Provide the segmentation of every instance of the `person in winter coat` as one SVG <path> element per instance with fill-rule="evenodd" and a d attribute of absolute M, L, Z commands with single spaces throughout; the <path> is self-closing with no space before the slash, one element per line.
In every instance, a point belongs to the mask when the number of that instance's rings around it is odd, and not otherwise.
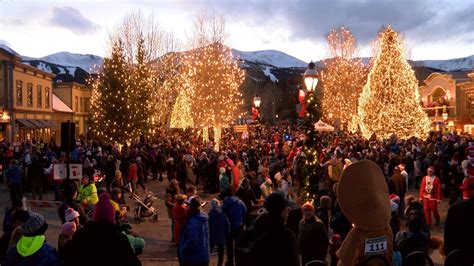
<path fill-rule="evenodd" d="M 234 244 L 238 241 L 243 228 L 247 212 L 247 209 L 245 205 L 235 194 L 235 190 L 231 186 L 229 189 L 229 196 L 225 198 L 222 207 L 223 211 L 229 220 L 231 229 L 230 236 L 227 242 L 227 266 L 234 266 Z"/>
<path fill-rule="evenodd" d="M 23 196 L 22 191 L 22 171 L 20 167 L 18 165 L 18 161 L 14 159 L 13 158 L 10 162 L 10 166 L 4 173 L 6 177 L 8 186 L 10 191 L 10 196 L 12 203 L 16 200 L 21 200 Z"/>
<path fill-rule="evenodd" d="M 325 227 L 324 223 L 320 219 L 315 216 L 314 207 L 311 203 L 306 203 L 302 206 L 303 218 L 301 221 L 299 226 L 298 243 L 299 251 L 302 257 L 302 265 L 304 266 L 308 262 L 314 260 L 318 260 L 325 261 L 326 256 L 328 249 L 328 234 Z"/>
<path fill-rule="evenodd" d="M 208 266 L 210 258 L 209 237 L 208 215 L 201 211 L 201 203 L 199 197 L 195 197 L 191 200 L 186 220 L 183 228 L 179 246 L 179 258 L 181 266 Z"/>
<path fill-rule="evenodd" d="M 225 198 L 228 194 L 228 193 L 230 186 L 230 182 L 228 177 L 226 173 L 226 169 L 224 167 L 220 167 L 222 168 L 219 168 L 220 173 L 219 178 L 220 197 L 221 199 L 225 199 Z"/>
<path fill-rule="evenodd" d="M 85 265 L 89 265 L 93 266 L 97 265 L 132 266 L 141 264 L 130 244 L 126 235 L 122 233 L 116 223 L 113 207 L 110 202 L 109 194 L 103 192 L 94 208 L 93 219 L 86 224 L 83 229 L 77 232 L 64 248 L 64 265 Z"/>
<path fill-rule="evenodd" d="M 32 159 L 32 163 L 28 166 L 27 171 L 27 178 L 31 183 L 31 189 L 33 196 L 33 200 L 37 199 L 36 196 L 37 194 L 39 200 L 42 200 L 43 196 L 43 188 L 45 184 L 46 180 L 46 177 L 44 173 L 44 170 L 39 161 L 37 156 L 33 156 Z"/>
<path fill-rule="evenodd" d="M 179 185 L 176 179 L 172 179 L 169 183 L 169 184 L 165 189 L 165 204 L 167 211 L 168 216 L 171 220 L 172 221 L 171 230 L 171 241 L 174 242 L 174 231 L 175 221 L 173 218 L 173 209 L 176 203 L 176 196 L 179 194 L 180 190 Z"/>
<path fill-rule="evenodd" d="M 10 266 L 28 266 L 32 265 L 39 266 L 52 266 L 61 265 L 61 261 L 55 248 L 48 244 L 45 240 L 45 235 L 48 225 L 42 215 L 34 212 L 28 211 L 21 227 L 23 235 L 16 245 L 12 246 L 8 252 L 5 265 Z"/>
<path fill-rule="evenodd" d="M 249 266 L 271 265 L 274 266 L 300 266 L 299 253 L 298 255 L 297 241 L 295 235 L 292 231 L 285 227 L 285 221 L 289 213 L 288 202 L 281 193 L 276 192 L 269 195 L 264 202 L 264 206 L 267 212 L 267 213 L 258 217 L 254 225 L 255 230 L 260 236 L 256 241 L 251 251 L 251 262 Z"/>
<path fill-rule="evenodd" d="M 176 202 L 174 206 L 172 211 L 172 215 L 174 223 L 174 233 L 173 231 L 174 239 L 173 237 L 174 241 L 178 246 L 180 242 L 180 237 L 182 232 L 182 228 L 184 223 L 186 214 L 187 206 L 185 203 L 187 196 L 183 194 L 180 194 L 176 196 Z"/>
<path fill-rule="evenodd" d="M 395 190 L 391 192 L 395 194 L 401 199 L 404 199 L 406 194 L 407 188 L 406 178 L 401 174 L 401 170 L 399 167 L 395 167 L 394 172 L 389 182 L 393 184 L 393 189 Z M 403 200 L 401 200 L 399 206 L 398 210 L 398 214 L 399 216 L 403 214 L 404 207 L 403 204 Z"/>
<path fill-rule="evenodd" d="M 252 220 L 249 214 L 252 209 L 252 202 L 253 204 L 257 204 L 259 203 L 253 191 L 250 186 L 250 183 L 248 179 L 243 179 L 239 188 L 236 192 L 235 195 L 244 202 L 245 205 L 247 209 L 247 215 L 245 224 L 250 227 Z"/>
<path fill-rule="evenodd" d="M 77 201 L 81 202 L 83 206 L 88 206 L 90 207 L 98 202 L 98 198 L 97 189 L 94 183 L 90 181 L 89 177 L 85 175 L 84 175 L 81 181 L 81 185 L 77 196 Z"/>
<path fill-rule="evenodd" d="M 329 220 L 332 203 L 331 198 L 328 196 L 322 196 L 320 199 L 320 206 L 316 209 L 315 213 L 318 218 L 324 223 L 327 232 L 329 229 Z"/>
<path fill-rule="evenodd" d="M 399 251 L 401 252 L 403 258 L 409 254 L 415 251 L 419 251 L 428 254 L 429 242 L 429 236 L 422 231 L 423 227 L 423 222 L 421 218 L 417 216 L 413 216 L 408 222 L 408 226 L 409 232 L 403 231 L 399 232 L 396 236 L 395 241 Z"/>
<path fill-rule="evenodd" d="M 469 177 L 464 180 L 461 190 L 463 191 L 463 201 L 453 205 L 449 208 L 445 225 L 444 238 L 445 254 L 447 255 L 454 250 L 459 249 L 463 251 L 470 256 L 471 263 L 474 263 L 474 256 L 472 252 L 474 249 L 474 242 L 471 240 L 474 239 L 474 232 L 473 228 L 474 220 L 474 177 Z"/>
<path fill-rule="evenodd" d="M 208 214 L 209 218 L 209 222 L 210 238 L 209 236 L 210 244 L 210 251 L 213 251 L 214 246 L 217 246 L 218 250 L 218 259 L 217 266 L 223 266 L 224 248 L 225 244 L 230 232 L 230 225 L 228 220 L 225 214 L 223 212 L 219 200 L 213 199 L 211 202 L 212 208 Z"/>

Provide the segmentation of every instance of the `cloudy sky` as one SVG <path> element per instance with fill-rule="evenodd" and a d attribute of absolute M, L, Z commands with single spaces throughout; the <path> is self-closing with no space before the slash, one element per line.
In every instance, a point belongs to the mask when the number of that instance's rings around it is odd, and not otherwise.
<path fill-rule="evenodd" d="M 199 10 L 212 10 L 225 17 L 229 37 L 228 44 L 234 48 L 246 51 L 271 49 L 283 51 L 305 61 L 318 60 L 327 57 L 327 50 L 324 36 L 331 28 L 343 25 L 351 29 L 359 42 L 359 56 L 369 56 L 371 52 L 370 44 L 382 26 L 390 24 L 396 30 L 404 34 L 408 56 L 413 60 L 428 59 L 447 59 L 468 56 L 474 54 L 474 1 L 470 0 L 299 0 L 140 0 L 133 1 L 123 0 L 72 0 L 68 1 L 38 0 L 0 0 L 0 43 L 5 43 L 22 55 L 39 57 L 62 51 L 105 56 L 107 35 L 122 19 L 128 12 L 140 10 L 146 15 L 153 12 L 162 26 L 183 40 L 191 30 L 193 17 Z"/>

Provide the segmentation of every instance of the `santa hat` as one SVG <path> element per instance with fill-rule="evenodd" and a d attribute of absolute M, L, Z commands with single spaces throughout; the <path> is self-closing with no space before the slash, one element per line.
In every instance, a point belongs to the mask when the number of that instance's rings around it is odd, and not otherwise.
<path fill-rule="evenodd" d="M 73 209 L 69 207 L 69 208 L 66 209 L 65 214 L 65 218 L 66 222 L 69 222 L 80 216 L 78 212 Z"/>

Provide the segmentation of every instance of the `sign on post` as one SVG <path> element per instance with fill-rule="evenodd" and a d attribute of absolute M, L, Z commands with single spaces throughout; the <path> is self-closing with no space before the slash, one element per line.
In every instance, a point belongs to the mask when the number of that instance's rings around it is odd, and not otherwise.
<path fill-rule="evenodd" d="M 59 180 L 66 179 L 67 177 L 67 169 L 66 164 L 55 164 L 53 170 L 54 171 L 53 176 L 55 180 Z M 82 164 L 72 164 L 70 165 L 69 166 L 69 173 L 70 179 L 81 179 L 82 177 Z"/>
<path fill-rule="evenodd" d="M 82 177 L 82 164 L 71 164 L 69 168 L 70 174 L 70 178 L 73 179 L 81 179 Z"/>
<path fill-rule="evenodd" d="M 235 125 L 234 128 L 234 132 L 239 133 L 248 132 L 248 126 L 246 125 Z"/>

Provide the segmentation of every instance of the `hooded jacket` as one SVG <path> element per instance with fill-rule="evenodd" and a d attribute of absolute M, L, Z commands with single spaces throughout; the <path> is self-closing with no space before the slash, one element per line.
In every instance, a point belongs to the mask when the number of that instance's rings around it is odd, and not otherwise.
<path fill-rule="evenodd" d="M 209 213 L 209 217 L 210 243 L 212 243 L 218 245 L 224 245 L 229 234 L 230 230 L 230 226 L 229 221 L 226 216 L 221 209 L 219 212 L 217 209 L 211 209 Z"/>
<path fill-rule="evenodd" d="M 191 263 L 196 264 L 209 262 L 210 258 L 209 236 L 208 215 L 202 212 L 198 213 L 190 216 L 188 220 L 185 223 L 182 230 L 179 248 L 179 253 L 180 261 L 186 263 Z"/>
<path fill-rule="evenodd" d="M 246 216 L 247 210 L 247 209 L 244 203 L 236 196 L 232 196 L 224 199 L 223 206 L 222 204 L 222 209 L 225 214 L 229 220 L 231 226 L 231 230 L 240 229 L 243 224 Z"/>
<path fill-rule="evenodd" d="M 5 265 L 20 266 L 26 265 L 45 266 L 51 266 L 62 265 L 57 252 L 56 249 L 45 242 L 45 238 L 44 234 L 39 236 L 33 236 L 31 237 L 23 236 L 15 246 L 11 247 L 8 253 L 6 260 Z"/>

